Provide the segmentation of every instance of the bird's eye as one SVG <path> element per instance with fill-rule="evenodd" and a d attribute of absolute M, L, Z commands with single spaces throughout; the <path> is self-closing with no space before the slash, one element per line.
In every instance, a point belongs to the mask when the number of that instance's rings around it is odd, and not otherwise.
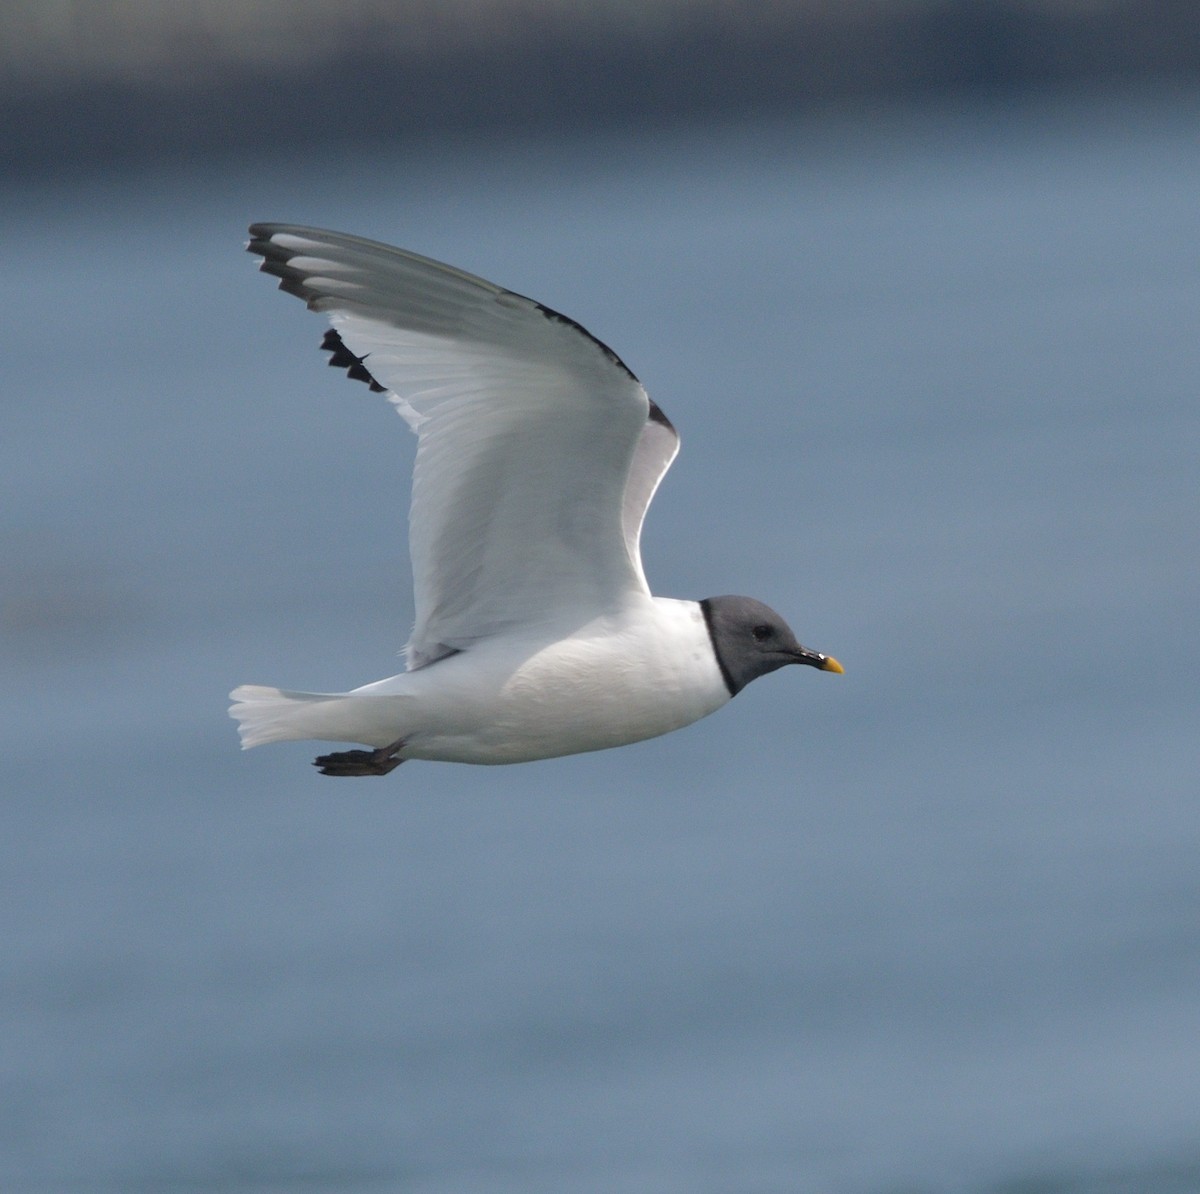
<path fill-rule="evenodd" d="M 761 624 L 753 627 L 752 633 L 756 642 L 763 642 L 772 637 L 773 631 L 771 627 L 765 624 Z"/>

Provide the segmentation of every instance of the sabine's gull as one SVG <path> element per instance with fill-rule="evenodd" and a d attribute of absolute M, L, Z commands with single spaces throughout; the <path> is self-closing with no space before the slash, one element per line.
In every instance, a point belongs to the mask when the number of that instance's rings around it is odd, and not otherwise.
<path fill-rule="evenodd" d="M 759 601 L 736 595 L 692 601 L 652 596 L 640 560 L 639 539 L 646 509 L 679 448 L 676 430 L 619 357 L 572 319 L 461 270 L 403 250 L 342 233 L 284 224 L 252 224 L 248 250 L 263 259 L 259 267 L 332 324 L 323 342 L 333 365 L 387 396 L 418 437 L 409 524 L 416 615 L 403 673 L 344 693 L 307 693 L 245 684 L 230 693 L 244 748 L 281 740 L 319 739 L 370 746 L 317 757 L 322 775 L 383 775 L 410 758 L 501 765 L 609 748 L 667 733 L 714 712 L 754 679 L 792 663 L 842 673 L 835 658 L 803 647 L 779 615 Z"/>

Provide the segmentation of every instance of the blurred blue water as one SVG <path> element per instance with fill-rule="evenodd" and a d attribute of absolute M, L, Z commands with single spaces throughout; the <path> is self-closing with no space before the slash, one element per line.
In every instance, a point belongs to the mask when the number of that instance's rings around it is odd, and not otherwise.
<path fill-rule="evenodd" d="M 1200 805 L 1197 780 L 1197 529 L 1200 103 L 1175 96 L 866 114 L 579 144 L 446 145 L 433 152 L 257 160 L 81 183 L 68 194 L 6 186 L 0 611 L 3 945 L 0 1188 L 16 1191 L 796 1192 L 851 1194 L 1200 1191 Z M 656 503 L 643 543 L 652 584 L 666 595 L 752 592 L 784 611 L 806 641 L 843 659 L 845 678 L 785 673 L 756 684 L 716 717 L 667 738 L 610 753 L 498 770 L 412 764 L 380 783 L 335 784 L 314 775 L 307 743 L 239 754 L 224 695 L 238 681 L 342 689 L 390 673 L 411 617 L 402 519 L 412 447 L 387 405 L 321 364 L 319 323 L 254 272 L 239 243 L 250 219 L 311 221 L 402 244 L 474 270 L 572 315 L 620 352 L 683 432 L 684 451 Z"/>

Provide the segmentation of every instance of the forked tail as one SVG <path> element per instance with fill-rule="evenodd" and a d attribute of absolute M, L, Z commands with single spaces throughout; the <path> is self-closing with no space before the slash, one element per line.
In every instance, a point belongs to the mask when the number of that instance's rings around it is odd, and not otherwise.
<path fill-rule="evenodd" d="M 357 741 L 356 737 L 343 738 L 330 732 L 344 718 L 337 716 L 337 706 L 344 702 L 344 695 L 285 691 L 272 687 L 242 684 L 230 693 L 232 704 L 228 712 L 237 722 L 243 749 L 273 742 L 314 738 Z"/>

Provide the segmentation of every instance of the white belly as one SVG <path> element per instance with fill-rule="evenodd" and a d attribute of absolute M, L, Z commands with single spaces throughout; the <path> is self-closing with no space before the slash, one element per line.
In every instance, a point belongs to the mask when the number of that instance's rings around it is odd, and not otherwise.
<path fill-rule="evenodd" d="M 402 757 L 492 764 L 520 762 L 612 747 L 660 735 L 695 721 L 724 704 L 730 697 L 714 658 L 707 629 L 698 603 L 656 599 L 629 617 L 602 619 L 564 640 L 517 643 L 493 639 L 424 669 L 356 690 L 353 696 L 396 694 L 402 722 L 388 741 L 404 738 Z"/>

